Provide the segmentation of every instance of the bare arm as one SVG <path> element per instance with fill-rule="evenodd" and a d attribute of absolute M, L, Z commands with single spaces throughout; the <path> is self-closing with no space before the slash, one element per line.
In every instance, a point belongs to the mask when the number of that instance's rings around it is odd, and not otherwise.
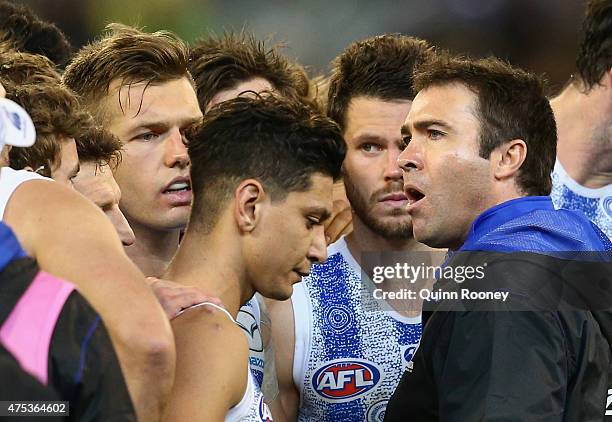
<path fill-rule="evenodd" d="M 101 210 L 74 191 L 51 181 L 35 180 L 24 183 L 14 192 L 5 211 L 4 220 L 14 231 L 26 251 L 37 260 L 41 269 L 74 283 L 103 319 L 108 330 L 120 361 L 129 391 L 140 421 L 158 421 L 171 387 L 174 373 L 174 350 L 171 330 L 163 311 L 146 283 L 143 275 L 128 258 L 113 227 Z"/>
<path fill-rule="evenodd" d="M 241 329 L 227 318 L 221 311 L 216 310 L 211 313 L 209 307 L 206 306 L 189 310 L 172 321 L 177 350 L 176 377 L 168 406 L 163 419 L 166 422 L 198 421 L 223 422 L 228 410 L 240 402 L 246 389 L 248 369 L 248 342 Z"/>
<path fill-rule="evenodd" d="M 288 421 L 296 421 L 297 415 L 300 400 L 299 393 L 293 381 L 293 366 L 295 342 L 293 309 L 291 300 L 282 301 L 276 301 L 268 300 L 266 302 L 271 321 L 272 334 L 275 358 L 276 370 L 278 378 L 279 390 L 279 397 L 281 406 Z"/>

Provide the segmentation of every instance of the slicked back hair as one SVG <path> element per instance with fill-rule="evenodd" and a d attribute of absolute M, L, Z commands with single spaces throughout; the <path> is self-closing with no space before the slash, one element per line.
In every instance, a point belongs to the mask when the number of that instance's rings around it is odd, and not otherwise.
<path fill-rule="evenodd" d="M 33 146 L 25 148 L 12 148 L 9 154 L 10 166 L 15 169 L 22 169 L 28 166 L 35 170 L 42 167 L 41 174 L 50 177 L 51 167 L 60 165 L 61 140 L 67 138 L 77 138 L 92 126 L 92 118 L 81 106 L 76 95 L 66 88 L 56 84 L 38 84 L 36 85 L 24 85 L 7 91 L 7 97 L 19 104 L 26 110 L 31 117 L 36 129 L 36 141 Z"/>
<path fill-rule="evenodd" d="M 367 96 L 389 101 L 394 100 L 412 100 L 416 94 L 412 84 L 412 76 L 414 68 L 433 57 L 434 51 L 425 41 L 411 37 L 397 34 L 387 34 L 355 42 L 349 45 L 333 62 L 328 92 L 327 111 L 329 116 L 338 123 L 343 130 L 346 123 L 346 115 L 351 100 L 358 96 Z"/>
<path fill-rule="evenodd" d="M 551 190 L 551 174 L 555 162 L 557 137 L 556 125 L 553 113 L 545 93 L 545 85 L 543 79 L 535 75 L 509 65 L 495 58 L 472 60 L 457 57 L 439 56 L 436 60 L 422 66 L 416 72 L 414 78 L 415 89 L 419 91 L 435 86 L 441 86 L 451 84 L 462 84 L 477 95 L 476 117 L 480 120 L 480 157 L 489 158 L 492 151 L 499 146 L 514 139 L 521 139 L 527 144 L 527 155 L 521 167 L 516 180 L 518 188 L 526 195 L 549 195 Z"/>
<path fill-rule="evenodd" d="M 9 42 L 16 50 L 44 56 L 60 67 L 64 66 L 69 59 L 72 49 L 71 45 L 64 33 L 53 23 L 41 20 L 28 6 L 2 0 L 0 4 L 0 41 Z"/>
<path fill-rule="evenodd" d="M 582 28 L 582 37 L 576 61 L 578 71 L 580 79 L 587 91 L 599 84 L 602 78 L 612 67 L 612 0 L 591 0 L 587 5 L 586 13 Z"/>
<path fill-rule="evenodd" d="M 102 38 L 82 48 L 68 65 L 63 75 L 63 82 L 83 98 L 86 105 L 101 124 L 106 118 L 103 101 L 108 94 L 110 84 L 115 81 L 121 81 L 121 86 L 143 83 L 156 85 L 186 77 L 192 80 L 188 70 L 188 50 L 186 44 L 173 34 L 166 31 L 147 33 L 122 24 L 109 24 L 106 28 L 107 32 Z M 124 109 L 123 105 L 119 103 L 120 109 Z"/>
<path fill-rule="evenodd" d="M 196 83 L 198 101 L 203 112 L 214 96 L 221 91 L 233 88 L 241 83 L 257 77 L 267 80 L 277 92 L 284 96 L 299 98 L 308 98 L 311 94 L 311 85 L 304 69 L 281 54 L 279 46 L 269 46 L 263 41 L 257 40 L 254 35 L 243 32 L 237 33 L 229 32 L 220 37 L 214 36 L 199 39 L 193 45 L 190 51 L 190 69 Z"/>
<path fill-rule="evenodd" d="M 305 191 L 311 187 L 311 175 L 318 173 L 339 179 L 346 148 L 338 127 L 333 121 L 303 102 L 267 93 L 265 95 L 243 96 L 218 104 L 205 115 L 201 130 L 189 141 L 188 148 L 191 165 L 191 178 L 194 197 L 190 226 L 197 225 L 197 229 L 209 233 L 216 223 L 223 207 L 232 196 L 235 189 L 242 180 L 253 178 L 259 181 L 273 201 L 283 201 L 291 191 Z"/>

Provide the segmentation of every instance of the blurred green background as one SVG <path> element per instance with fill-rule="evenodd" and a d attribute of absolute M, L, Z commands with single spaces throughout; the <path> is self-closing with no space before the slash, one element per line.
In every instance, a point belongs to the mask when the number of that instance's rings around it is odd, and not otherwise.
<path fill-rule="evenodd" d="M 259 37 L 286 43 L 285 53 L 306 65 L 313 76 L 327 71 L 329 62 L 351 41 L 386 32 L 399 32 L 424 38 L 437 46 L 474 56 L 496 55 L 537 73 L 545 73 L 550 82 L 552 91 L 559 89 L 574 70 L 574 62 L 585 1 L 579 0 L 412 0 L 404 1 L 382 0 L 378 1 L 356 0 L 154 0 L 20 0 L 16 2 L 29 5 L 40 16 L 57 24 L 77 47 L 97 36 L 108 22 L 118 22 L 145 27 L 149 30 L 169 29 L 189 42 L 212 31 L 219 33 L 226 29 L 249 29 Z"/>

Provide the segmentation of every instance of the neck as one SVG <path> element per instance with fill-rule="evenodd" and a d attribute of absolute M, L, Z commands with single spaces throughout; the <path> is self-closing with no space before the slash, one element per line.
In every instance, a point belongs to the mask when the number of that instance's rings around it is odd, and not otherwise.
<path fill-rule="evenodd" d="M 411 236 L 407 238 L 393 238 L 385 237 L 373 231 L 367 226 L 353 213 L 353 230 L 346 238 L 348 248 L 351 254 L 358 263 L 362 266 L 361 258 L 364 252 L 408 251 L 421 250 L 426 250 L 425 246 L 419 243 Z"/>
<path fill-rule="evenodd" d="M 146 276 L 156 277 L 160 277 L 164 272 L 177 250 L 179 244 L 180 230 L 164 231 L 152 229 L 131 221 L 130 223 L 135 235 L 135 244 L 125 247 L 125 251 L 130 258 Z"/>
<path fill-rule="evenodd" d="M 240 307 L 252 297 L 254 292 L 246 282 L 238 248 L 232 247 L 224 236 L 211 234 L 205 236 L 188 231 L 182 241 L 178 251 L 162 277 L 184 285 L 195 286 L 207 295 L 219 298 L 230 314 L 235 318 Z"/>
<path fill-rule="evenodd" d="M 572 83 L 557 97 L 550 101 L 557 124 L 558 141 L 557 148 L 557 157 L 570 177 L 583 186 L 594 189 L 602 187 L 612 183 L 612 142 L 608 123 L 610 110 L 608 104 L 609 86 L 596 86 L 587 93 L 582 92 L 576 84 Z"/>

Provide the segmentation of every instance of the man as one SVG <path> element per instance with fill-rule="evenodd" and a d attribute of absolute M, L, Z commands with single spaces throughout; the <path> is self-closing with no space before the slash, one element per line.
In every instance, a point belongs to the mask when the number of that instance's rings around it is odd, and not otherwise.
<path fill-rule="evenodd" d="M 150 34 L 117 24 L 108 26 L 108 35 L 80 50 L 67 67 L 62 81 L 78 94 L 97 122 L 119 139 L 123 146 L 121 162 L 113 172 L 122 194 L 120 206 L 135 234 L 135 242 L 126 248 L 127 254 L 146 276 L 159 277 L 165 270 L 178 246 L 180 234 L 187 222 L 191 201 L 191 191 L 188 171 L 189 163 L 186 146 L 188 132 L 198 125 L 202 117 L 191 76 L 188 71 L 188 52 L 183 42 L 169 33 L 161 32 Z"/>
<path fill-rule="evenodd" d="M 130 394 L 139 417 L 148 420 L 158 418 L 170 387 L 174 366 L 174 350 L 170 328 L 162 310 L 149 289 L 143 276 L 129 260 L 123 251 L 115 231 L 98 209 L 74 191 L 32 172 L 14 170 L 3 166 L 0 170 L 0 216 L 3 222 L 12 229 L 27 254 L 36 260 L 41 269 L 53 275 L 73 282 L 103 318 L 117 352 Z M 116 302 L 117 295 L 121 295 L 125 302 Z M 101 283 L 100 280 L 112 280 L 112 283 Z"/>
<path fill-rule="evenodd" d="M 567 301 L 572 279 L 563 280 L 564 270 L 572 261 L 554 258 L 568 251 L 604 251 L 612 247 L 595 225 L 578 212 L 554 210 L 549 196 L 556 143 L 555 121 L 540 79 L 495 59 L 474 61 L 445 57 L 421 67 L 414 76 L 417 93 L 402 130 L 406 147 L 398 160 L 404 171 L 404 185 L 415 238 L 431 247 L 448 247 L 453 251 L 444 267 L 452 270 L 477 265 L 485 269 L 484 280 L 461 284 L 456 280 L 440 281 L 440 291 L 456 292 L 460 287 L 475 293 L 498 294 L 488 301 L 469 300 L 462 291 L 461 300 L 448 296 L 439 301 L 426 324 L 420 346 L 415 355 L 413 368 L 406 372 L 387 409 L 385 420 L 447 421 L 500 420 L 601 421 L 610 351 L 591 312 Z M 595 284 L 592 272 L 577 283 L 586 293 Z M 509 295 L 501 301 L 501 291 Z"/>
<path fill-rule="evenodd" d="M 307 76 L 303 68 L 280 53 L 279 48 L 266 46 L 265 42 L 257 40 L 253 35 L 243 31 L 239 33 L 226 33 L 220 37 L 211 36 L 197 40 L 190 50 L 190 70 L 196 83 L 199 104 L 202 111 L 207 112 L 210 108 L 219 103 L 237 96 L 244 91 L 274 91 L 284 96 L 294 98 L 308 98 L 310 91 L 310 84 Z"/>
<path fill-rule="evenodd" d="M 292 285 L 309 273 L 312 263 L 325 261 L 326 255 L 323 223 L 331 214 L 333 180 L 339 176 L 345 147 L 336 124 L 298 101 L 265 96 L 242 97 L 224 102 L 207 113 L 202 129 L 189 145 L 194 202 L 189 225 L 177 254 L 165 276 L 180 283 L 196 285 L 220 298 L 225 308 L 204 313 L 207 306 L 194 306 L 172 321 L 177 347 L 177 372 L 171 403 L 166 413 L 167 420 L 247 420 L 251 421 L 272 420 L 248 369 L 248 345 L 242 331 L 233 321 L 239 310 L 256 292 L 277 300 L 289 299 L 293 290 Z"/>
<path fill-rule="evenodd" d="M 351 44 L 335 61 L 330 82 L 328 113 L 341 127 L 348 148 L 342 171 L 347 195 L 353 210 L 353 233 L 329 246 L 327 263 L 313 266 L 312 273 L 296 288 L 291 301 L 270 303 L 282 405 L 290 420 L 311 421 L 335 421 L 378 420 L 384 413 L 386 404 L 419 342 L 421 331 L 419 310 L 408 315 L 388 310 L 370 296 L 362 294 L 368 286 L 369 281 L 361 279 L 362 254 L 367 251 L 394 251 L 409 252 L 426 249 L 413 239 L 410 217 L 405 210 L 407 199 L 403 191 L 401 170 L 396 163 L 401 150 L 401 126 L 410 108 L 414 94 L 411 79 L 413 68 L 433 55 L 426 42 L 402 35 L 383 35 Z M 337 376 L 344 366 L 349 370 L 342 380 Z"/>
<path fill-rule="evenodd" d="M 612 49 L 609 44 L 610 34 L 612 30 L 612 2 L 608 0 L 593 0 L 588 3 L 577 60 L 578 73 L 558 96 L 550 102 L 556 119 L 558 135 L 557 158 L 553 174 L 553 188 L 551 194 L 555 207 L 582 211 L 591 221 L 595 222 L 608 237 L 612 240 L 612 136 L 609 131 L 612 123 L 609 100 L 612 90 Z"/>
<path fill-rule="evenodd" d="M 80 170 L 72 182 L 75 189 L 100 207 L 113 224 L 124 246 L 128 246 L 134 243 L 134 233 L 119 207 L 121 192 L 114 178 L 112 170 L 120 161 L 121 144 L 119 140 L 101 127 L 92 127 L 89 131 L 76 138 L 76 147 L 80 164 Z"/>
<path fill-rule="evenodd" d="M 26 148 L 15 148 L 10 151 L 9 156 L 10 166 L 16 170 L 25 169 L 36 172 L 65 185 L 72 187 L 73 180 L 79 171 L 79 160 L 75 139 L 80 136 L 92 126 L 91 115 L 82 110 L 76 97 L 70 90 L 57 84 L 49 83 L 42 84 L 17 86 L 7 85 L 8 90 L 7 97 L 24 107 L 31 117 L 36 128 L 37 140 L 33 146 Z"/>
<path fill-rule="evenodd" d="M 190 70 L 196 82 L 198 99 L 201 110 L 205 112 L 218 103 L 235 97 L 245 91 L 259 92 L 264 91 L 272 91 L 287 97 L 298 98 L 318 104 L 318 90 L 309 79 L 304 68 L 281 54 L 279 47 L 269 47 L 265 42 L 257 40 L 253 35 L 243 32 L 237 34 L 229 32 L 220 37 L 213 36 L 202 38 L 195 42 L 190 51 L 191 64 Z M 329 244 L 352 230 L 350 210 L 347 206 L 342 184 L 340 181 L 334 188 L 334 212 L 332 217 L 326 224 L 326 234 Z"/>

